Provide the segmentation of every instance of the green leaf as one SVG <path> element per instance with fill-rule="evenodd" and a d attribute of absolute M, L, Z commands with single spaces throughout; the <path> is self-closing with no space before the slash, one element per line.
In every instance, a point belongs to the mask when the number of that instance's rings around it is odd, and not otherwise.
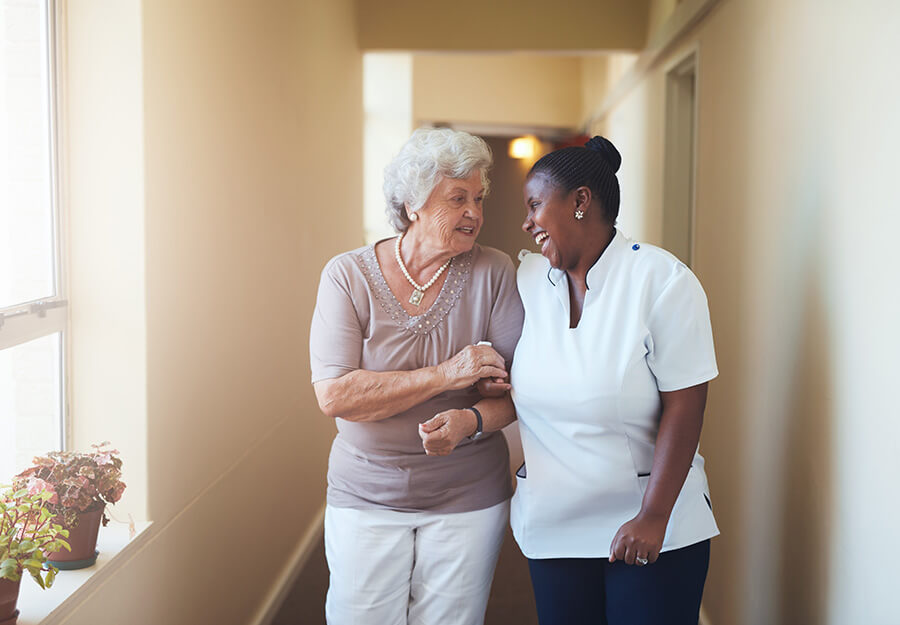
<path fill-rule="evenodd" d="M 0 578 L 15 582 L 19 581 L 21 578 L 21 573 L 17 569 L 13 568 L 14 569 L 0 569 Z"/>
<path fill-rule="evenodd" d="M 39 573 L 35 573 L 34 571 L 29 571 L 32 577 L 38 584 L 42 589 L 46 589 L 45 583 L 44 582 Z"/>

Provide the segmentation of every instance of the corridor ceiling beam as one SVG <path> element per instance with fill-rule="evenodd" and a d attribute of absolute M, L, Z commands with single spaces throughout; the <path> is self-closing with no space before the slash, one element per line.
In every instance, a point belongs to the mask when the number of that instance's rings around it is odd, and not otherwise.
<path fill-rule="evenodd" d="M 565 0 L 556 2 L 538 0 L 356 0 L 358 44 L 363 51 L 399 50 L 423 52 L 548 51 L 639 51 L 647 42 L 650 0 Z"/>

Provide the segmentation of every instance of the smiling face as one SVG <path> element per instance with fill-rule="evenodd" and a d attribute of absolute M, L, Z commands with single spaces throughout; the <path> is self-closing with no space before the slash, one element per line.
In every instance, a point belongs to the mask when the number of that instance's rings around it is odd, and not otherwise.
<path fill-rule="evenodd" d="M 537 172 L 526 180 L 524 188 L 524 197 L 527 214 L 522 229 L 530 235 L 553 267 L 560 269 L 569 269 L 577 264 L 581 255 L 582 240 L 586 232 L 584 225 L 574 218 L 576 209 L 583 208 L 584 199 L 582 192 L 583 187 L 567 192 L 553 184 L 547 175 Z"/>
<path fill-rule="evenodd" d="M 417 218 L 410 226 L 410 232 L 415 231 L 415 236 L 426 242 L 430 247 L 442 250 L 454 256 L 469 251 L 473 246 L 483 222 L 483 208 L 484 188 L 481 169 L 476 169 L 468 178 L 458 179 L 443 177 L 432 191 L 424 205 L 416 212 Z"/>

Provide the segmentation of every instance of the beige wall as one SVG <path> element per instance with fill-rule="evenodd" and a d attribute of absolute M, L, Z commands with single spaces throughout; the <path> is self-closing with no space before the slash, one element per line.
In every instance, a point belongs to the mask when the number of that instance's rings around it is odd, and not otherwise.
<path fill-rule="evenodd" d="M 511 126 L 575 127 L 581 121 L 581 58 L 574 56 L 543 56 L 531 54 L 418 54 L 413 56 L 413 116 L 416 121 L 492 124 Z"/>
<path fill-rule="evenodd" d="M 652 40 L 653 36 L 658 33 L 676 8 L 683 0 L 650 0 L 648 11 L 647 32 L 647 41 Z"/>
<path fill-rule="evenodd" d="M 356 0 L 359 18 L 359 45 L 366 50 L 469 51 L 494 50 L 635 50 L 643 47 L 646 39 L 650 0 L 568 0 L 560 5 L 542 0 L 519 0 L 515 2 L 482 2 L 478 0 L 458 0 L 451 2 L 436 0 Z"/>
<path fill-rule="evenodd" d="M 361 56 L 356 48 L 352 2 L 273 2 L 264 11 L 252 3 L 156 1 L 116 8 L 119 3 L 71 0 L 68 7 L 83 42 L 115 36 L 119 28 L 131 29 L 112 45 L 85 51 L 71 71 L 93 72 L 91 55 L 108 54 L 142 54 L 142 77 L 127 76 L 127 106 L 142 89 L 143 136 L 132 133 L 140 105 L 124 112 L 127 146 L 143 143 L 143 156 L 126 154 L 131 175 L 143 171 L 143 194 L 129 187 L 128 202 L 105 201 L 96 211 L 114 227 L 115 211 L 130 211 L 129 225 L 144 222 L 147 452 L 149 513 L 154 523 L 152 540 L 68 617 L 67 623 L 249 623 L 324 501 L 325 471 L 334 425 L 318 412 L 309 382 L 307 336 L 319 271 L 328 257 L 362 242 L 361 180 L 362 100 Z M 100 81 L 72 87 L 84 98 L 102 98 L 121 87 L 117 82 Z M 93 139 L 86 133 L 72 143 L 71 160 L 96 158 Z M 84 186 L 83 202 L 105 195 L 107 185 Z M 110 155 L 101 165 L 117 186 L 119 173 Z M 93 128 L 109 132 L 102 119 L 92 118 Z M 82 230 L 86 242 L 94 232 Z"/>
<path fill-rule="evenodd" d="M 144 184 L 143 83 L 141 37 L 141 6 L 139 0 L 110 0 L 90 2 L 70 2 L 64 22 L 65 49 L 61 114 L 63 118 L 63 213 L 68 220 L 70 316 L 68 371 L 70 422 L 78 424 L 70 431 L 70 448 L 88 451 L 91 444 L 109 440 L 126 460 L 123 478 L 128 487 L 122 499 L 110 513 L 117 519 L 147 519 L 147 473 L 146 294 L 144 228 Z"/>
<path fill-rule="evenodd" d="M 891 538 L 900 523 L 900 509 L 889 483 L 900 471 L 900 429 L 892 387 L 895 369 L 891 355 L 900 343 L 900 301 L 890 283 L 900 260 L 895 241 L 899 226 L 895 147 L 900 141 L 900 89 L 892 78 L 900 44 L 890 29 L 899 17 L 895 3 L 871 1 L 825 8 L 814 1 L 726 0 L 594 130 L 606 132 L 622 151 L 622 227 L 636 237 L 657 243 L 661 238 L 664 66 L 698 44 L 700 57 L 695 269 L 709 294 L 721 374 L 712 384 L 701 452 L 707 457 L 714 504 L 723 535 L 715 540 L 705 603 L 712 625 L 896 624 L 894 565 L 900 549 Z"/>

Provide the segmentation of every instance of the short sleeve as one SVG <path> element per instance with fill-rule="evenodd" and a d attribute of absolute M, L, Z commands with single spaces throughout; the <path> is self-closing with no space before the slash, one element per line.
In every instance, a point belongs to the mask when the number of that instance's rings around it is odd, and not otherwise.
<path fill-rule="evenodd" d="M 510 258 L 504 254 L 502 269 L 495 299 L 493 303 L 489 325 L 487 338 L 492 344 L 494 348 L 505 360 L 508 368 L 511 363 L 514 351 L 521 334 L 524 320 L 524 311 L 517 287 L 516 278 L 516 271 Z"/>
<path fill-rule="evenodd" d="M 652 307 L 647 323 L 650 334 L 650 345 L 647 357 L 648 365 L 656 378 L 659 391 L 674 391 L 690 387 L 710 380 L 718 376 L 712 331 L 706 296 L 698 280 L 687 267 L 680 265 L 674 277 L 670 279 Z"/>
<path fill-rule="evenodd" d="M 351 296 L 347 277 L 343 275 L 336 261 L 330 261 L 322 272 L 310 332 L 310 358 L 313 383 L 321 380 L 340 377 L 360 367 L 362 350 L 363 333 L 360 321 Z"/>

